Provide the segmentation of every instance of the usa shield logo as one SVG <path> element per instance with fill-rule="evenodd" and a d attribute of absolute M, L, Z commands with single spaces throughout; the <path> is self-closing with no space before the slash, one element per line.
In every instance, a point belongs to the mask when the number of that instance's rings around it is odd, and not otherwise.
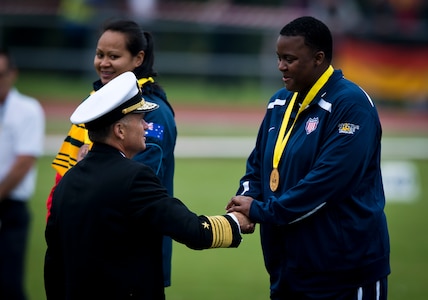
<path fill-rule="evenodd" d="M 312 132 L 315 131 L 319 122 L 319 118 L 317 117 L 313 118 L 309 118 L 307 122 L 305 128 L 307 136 L 308 135 Z"/>

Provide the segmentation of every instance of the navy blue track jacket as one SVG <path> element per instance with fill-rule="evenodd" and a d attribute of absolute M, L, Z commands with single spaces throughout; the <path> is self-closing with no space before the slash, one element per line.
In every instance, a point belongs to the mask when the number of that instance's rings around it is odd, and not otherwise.
<path fill-rule="evenodd" d="M 255 147 L 247 160 L 246 174 L 241 178 L 238 193 L 255 198 L 250 209 L 250 218 L 254 221 L 260 223 L 261 239 L 265 263 L 271 279 L 271 294 L 279 294 L 286 285 L 296 290 L 334 289 L 359 286 L 376 281 L 390 273 L 389 258 L 390 247 L 386 218 L 384 212 L 385 200 L 380 169 L 382 129 L 375 106 L 370 98 L 360 87 L 344 78 L 341 70 L 336 70 L 311 103 L 299 116 L 283 153 L 279 164 L 280 182 L 276 192 L 270 191 L 269 180 L 272 169 L 274 148 L 286 108 L 293 94 L 284 88 L 279 90 L 269 101 L 264 119 L 260 127 Z"/>
<path fill-rule="evenodd" d="M 158 104 L 159 108 L 153 111 L 146 113 L 144 120 L 149 124 L 149 128 L 146 133 L 146 149 L 136 155 L 133 159 L 146 165 L 152 168 L 152 169 L 166 188 L 170 196 L 174 196 L 174 188 L 173 184 L 174 180 L 175 162 L 174 152 L 176 143 L 177 133 L 174 110 L 168 101 L 165 92 L 160 88 L 155 85 L 149 84 L 142 85 L 143 98 L 151 102 Z M 172 239 L 164 235 L 163 242 L 163 260 L 164 286 L 170 286 L 171 282 Z"/>

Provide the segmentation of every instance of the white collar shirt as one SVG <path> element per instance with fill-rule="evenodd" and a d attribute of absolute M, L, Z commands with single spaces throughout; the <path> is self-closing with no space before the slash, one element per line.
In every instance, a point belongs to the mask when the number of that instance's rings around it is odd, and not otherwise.
<path fill-rule="evenodd" d="M 38 157 L 42 155 L 43 151 L 45 132 L 45 118 L 43 109 L 39 102 L 34 98 L 21 94 L 14 87 L 7 96 L 4 103 L 0 107 L 0 181 L 2 181 L 19 155 L 28 155 Z M 33 195 L 36 182 L 36 167 L 34 166 L 8 197 L 18 200 L 27 200 Z"/>

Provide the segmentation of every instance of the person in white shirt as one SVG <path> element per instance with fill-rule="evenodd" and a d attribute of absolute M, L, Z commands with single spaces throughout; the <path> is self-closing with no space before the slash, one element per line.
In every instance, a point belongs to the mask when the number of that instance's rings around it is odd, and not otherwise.
<path fill-rule="evenodd" d="M 17 300 L 26 299 L 24 288 L 24 273 L 26 249 L 30 218 L 30 214 L 27 203 L 33 195 L 36 181 L 36 159 L 43 154 L 43 146 L 45 130 L 45 116 L 41 105 L 36 99 L 22 94 L 14 87 L 19 72 L 8 50 L 0 49 L 0 189 L 0 299 Z"/>

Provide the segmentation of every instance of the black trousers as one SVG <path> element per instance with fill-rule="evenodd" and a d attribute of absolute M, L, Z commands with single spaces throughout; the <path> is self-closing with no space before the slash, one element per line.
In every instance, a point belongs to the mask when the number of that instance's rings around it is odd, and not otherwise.
<path fill-rule="evenodd" d="M 30 217 L 29 211 L 27 206 L 27 202 L 17 201 L 10 199 L 3 199 L 0 203 L 0 299 L 15 300 L 26 300 L 24 288 L 24 275 L 25 259 L 29 227 Z"/>

